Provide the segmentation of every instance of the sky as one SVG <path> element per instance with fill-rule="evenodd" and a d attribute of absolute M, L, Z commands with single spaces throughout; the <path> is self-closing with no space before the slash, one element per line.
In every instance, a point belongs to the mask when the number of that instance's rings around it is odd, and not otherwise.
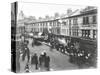
<path fill-rule="evenodd" d="M 72 11 L 75 11 L 77 9 L 81 9 L 87 7 L 85 6 L 75 5 L 71 5 L 59 4 L 55 4 L 41 3 L 37 3 L 31 2 L 33 3 L 29 2 L 27 3 L 25 2 L 19 2 L 18 5 L 18 13 L 20 13 L 20 11 L 24 11 L 23 12 L 26 17 L 33 16 L 35 16 L 37 20 L 40 16 L 41 17 L 43 18 L 47 15 L 52 16 L 54 16 L 54 13 L 58 12 L 59 14 L 63 14 L 67 13 L 67 9 L 72 9 Z"/>

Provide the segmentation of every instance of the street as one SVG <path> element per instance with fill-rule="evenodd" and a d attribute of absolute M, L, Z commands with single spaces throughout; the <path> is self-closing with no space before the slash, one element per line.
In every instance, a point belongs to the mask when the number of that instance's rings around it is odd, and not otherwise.
<path fill-rule="evenodd" d="M 50 55 L 50 70 L 54 70 L 53 71 L 57 70 L 61 70 L 74 69 L 78 69 L 78 66 L 75 65 L 70 63 L 69 60 L 69 56 L 63 54 L 55 49 L 54 49 L 51 51 L 49 46 L 48 46 L 44 44 L 40 45 L 41 46 L 36 46 L 32 47 L 31 42 L 32 44 L 32 40 L 30 38 L 29 40 L 29 45 L 28 46 L 30 50 L 31 55 L 34 55 L 34 53 L 37 53 L 38 57 L 39 57 L 42 52 L 45 51 L 46 52 L 49 57 Z M 20 72 L 25 72 L 25 66 L 27 62 L 27 57 L 24 62 L 23 60 L 22 62 L 21 57 L 19 61 L 20 61 Z M 30 72 L 38 72 L 36 71 L 40 72 L 38 71 L 42 72 L 40 71 L 47 71 L 43 68 L 39 68 L 38 70 L 35 70 L 35 66 L 33 65 L 31 65 L 31 60 L 29 63 Z"/>

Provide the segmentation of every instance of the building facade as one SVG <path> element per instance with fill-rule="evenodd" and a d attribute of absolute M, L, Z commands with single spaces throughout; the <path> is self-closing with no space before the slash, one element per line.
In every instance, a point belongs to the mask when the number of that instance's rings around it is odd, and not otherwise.
<path fill-rule="evenodd" d="M 26 31 L 31 32 L 40 32 L 49 31 L 47 32 L 52 33 L 57 35 L 61 35 L 75 37 L 80 37 L 89 38 L 96 39 L 97 37 L 97 8 L 93 7 L 87 7 L 81 10 L 78 10 L 80 9 L 73 11 L 75 12 L 70 12 L 70 15 L 67 15 L 67 18 L 66 16 L 62 18 L 54 18 L 50 19 L 46 20 L 48 19 L 43 19 L 43 20 L 30 23 L 26 24 L 25 23 L 25 27 Z"/>
<path fill-rule="evenodd" d="M 82 14 L 82 18 L 83 20 L 81 28 L 80 28 L 82 32 L 82 37 L 87 37 L 95 39 L 97 38 L 97 9 L 93 8 L 94 9 L 91 8 L 90 10 L 89 8 L 81 12 Z M 85 15 L 84 16 L 84 14 L 85 14 Z"/>
<path fill-rule="evenodd" d="M 77 10 L 73 13 L 71 13 L 73 14 L 67 17 L 63 18 L 65 21 L 63 22 L 67 22 L 65 24 L 66 27 L 62 26 L 61 28 L 63 32 L 61 33 L 64 33 L 68 36 L 77 37 L 81 37 L 95 39 L 97 38 L 97 8 L 95 7 L 86 7 L 85 9 L 81 10 Z M 66 34 L 66 32 L 68 29 L 68 34 Z M 63 28 L 65 28 L 64 32 L 63 29 Z"/>
<path fill-rule="evenodd" d="M 60 34 L 60 29 L 61 27 L 60 26 L 59 19 L 55 19 L 53 20 L 47 20 L 39 21 L 31 23 L 25 23 L 25 28 L 27 32 L 43 32 L 46 30 L 47 31 L 50 33 L 56 34 Z M 33 31 L 31 31 L 31 30 L 32 30 Z"/>

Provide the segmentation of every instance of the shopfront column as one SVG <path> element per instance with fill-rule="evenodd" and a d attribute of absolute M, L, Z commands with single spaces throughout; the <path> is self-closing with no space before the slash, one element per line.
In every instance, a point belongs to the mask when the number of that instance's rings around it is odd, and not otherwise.
<path fill-rule="evenodd" d="M 93 30 L 90 30 L 90 38 L 93 38 Z"/>

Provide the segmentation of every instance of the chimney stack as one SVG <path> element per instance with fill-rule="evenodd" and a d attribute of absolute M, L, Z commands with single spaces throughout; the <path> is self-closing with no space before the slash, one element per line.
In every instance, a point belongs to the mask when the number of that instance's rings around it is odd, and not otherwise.
<path fill-rule="evenodd" d="M 67 15 L 70 16 L 72 12 L 72 10 L 71 9 L 67 9 Z"/>

